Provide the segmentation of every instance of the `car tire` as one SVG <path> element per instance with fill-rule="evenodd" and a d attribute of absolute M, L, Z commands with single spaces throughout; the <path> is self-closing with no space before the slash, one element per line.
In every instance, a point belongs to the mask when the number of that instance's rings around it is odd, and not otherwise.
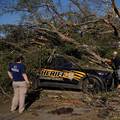
<path fill-rule="evenodd" d="M 95 94 L 104 90 L 105 88 L 103 81 L 98 77 L 93 75 L 89 75 L 83 79 L 82 84 L 82 91 L 86 93 L 90 93 Z"/>

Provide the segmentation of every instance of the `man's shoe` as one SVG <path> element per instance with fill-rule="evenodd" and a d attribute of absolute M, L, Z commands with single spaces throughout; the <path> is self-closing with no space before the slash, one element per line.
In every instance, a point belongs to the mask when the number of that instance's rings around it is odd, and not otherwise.
<path fill-rule="evenodd" d="M 11 113 L 15 113 L 17 111 L 15 110 L 10 110 Z"/>

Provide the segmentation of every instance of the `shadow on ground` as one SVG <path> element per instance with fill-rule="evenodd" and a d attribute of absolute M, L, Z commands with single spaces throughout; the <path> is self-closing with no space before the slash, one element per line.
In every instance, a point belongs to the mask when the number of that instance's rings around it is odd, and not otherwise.
<path fill-rule="evenodd" d="M 38 90 L 40 89 L 36 90 L 38 89 L 30 91 L 27 93 L 27 96 L 25 102 L 25 106 L 26 104 L 25 108 L 28 109 L 34 102 L 40 98 L 40 94 L 42 90 Z"/>

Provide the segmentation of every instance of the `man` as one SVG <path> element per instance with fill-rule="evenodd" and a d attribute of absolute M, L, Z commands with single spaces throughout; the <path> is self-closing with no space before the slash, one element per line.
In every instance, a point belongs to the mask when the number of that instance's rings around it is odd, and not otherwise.
<path fill-rule="evenodd" d="M 114 71 L 115 79 L 115 80 L 117 83 L 117 88 L 120 89 L 120 57 L 118 56 L 118 52 L 116 51 L 114 51 L 112 55 L 112 59 L 110 60 L 106 59 L 106 62 L 111 65 Z M 116 81 L 116 79 L 117 79 L 117 80 Z"/>
<path fill-rule="evenodd" d="M 20 56 L 15 59 L 15 63 L 11 63 L 9 64 L 8 73 L 9 76 L 13 81 L 12 85 L 14 90 L 14 95 L 12 100 L 11 111 L 11 112 L 15 111 L 18 106 L 19 106 L 19 113 L 22 113 L 24 111 L 25 107 L 25 98 L 27 91 L 27 89 L 30 83 L 27 76 L 25 69 L 25 65 L 22 63 L 24 59 L 22 56 Z"/>

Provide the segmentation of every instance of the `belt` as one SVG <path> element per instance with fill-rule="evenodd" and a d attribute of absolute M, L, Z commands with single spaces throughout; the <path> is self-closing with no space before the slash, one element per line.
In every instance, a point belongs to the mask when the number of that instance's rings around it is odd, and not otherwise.
<path fill-rule="evenodd" d="M 24 80 L 12 80 L 15 82 L 22 82 L 26 80 Z"/>

